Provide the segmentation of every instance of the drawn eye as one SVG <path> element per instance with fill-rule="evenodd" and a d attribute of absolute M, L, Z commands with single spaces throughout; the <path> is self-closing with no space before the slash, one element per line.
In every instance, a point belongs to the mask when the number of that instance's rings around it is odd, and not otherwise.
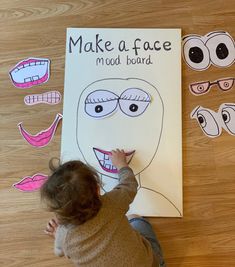
<path fill-rule="evenodd" d="M 191 114 L 191 118 L 196 118 L 201 128 L 206 135 L 210 137 L 216 137 L 220 135 L 221 133 L 221 127 L 219 127 L 216 117 L 216 113 L 208 109 L 205 109 L 201 107 L 197 107 L 195 113 L 195 109 Z"/>
<path fill-rule="evenodd" d="M 118 96 L 115 94 L 109 91 L 105 90 L 96 90 L 88 95 L 85 101 L 85 112 L 90 116 L 96 118 L 102 118 L 112 114 L 116 109 L 118 104 Z"/>
<path fill-rule="evenodd" d="M 215 66 L 222 67 L 227 67 L 233 64 L 233 63 L 235 59 L 235 46 L 233 38 L 228 34 L 226 33 L 217 33 L 219 34 L 213 36 L 206 41 L 206 45 L 208 48 L 210 53 L 211 61 Z"/>
<path fill-rule="evenodd" d="M 224 104 L 228 107 L 223 107 L 222 110 L 222 118 L 224 122 L 227 129 L 226 130 L 230 133 L 234 135 L 235 135 L 235 105 L 231 106 L 233 105 L 229 106 L 228 104 Z"/>
<path fill-rule="evenodd" d="M 210 86 L 210 82 L 208 81 L 204 82 L 202 82 L 191 84 L 189 86 L 189 90 L 190 88 L 191 92 L 197 95 L 206 93 L 208 90 Z"/>
<path fill-rule="evenodd" d="M 138 116 L 144 113 L 150 103 L 151 99 L 150 95 L 143 90 L 138 88 L 130 88 L 126 90 L 125 90 L 120 97 L 119 104 L 120 104 L 120 108 L 123 112 L 124 113 L 129 116 L 134 117 Z"/>
<path fill-rule="evenodd" d="M 202 40 L 198 37 L 194 37 L 189 39 L 188 39 L 184 42 L 183 47 L 183 54 L 185 62 L 193 69 L 200 71 L 208 68 L 210 64 L 210 60 L 208 48 L 207 48 Z"/>

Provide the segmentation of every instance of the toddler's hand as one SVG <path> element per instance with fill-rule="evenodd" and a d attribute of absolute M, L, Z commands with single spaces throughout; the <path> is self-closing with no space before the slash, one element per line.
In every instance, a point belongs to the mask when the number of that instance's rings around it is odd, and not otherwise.
<path fill-rule="evenodd" d="M 113 165 L 119 170 L 124 167 L 127 167 L 128 166 L 128 162 L 127 164 L 125 153 L 123 149 L 122 150 L 118 149 L 114 150 L 112 150 L 112 155 L 111 153 L 110 158 L 111 160 Z"/>
<path fill-rule="evenodd" d="M 46 234 L 55 238 L 55 234 L 58 227 L 58 223 L 57 220 L 53 219 L 51 219 L 47 224 L 46 229 L 44 231 Z"/>

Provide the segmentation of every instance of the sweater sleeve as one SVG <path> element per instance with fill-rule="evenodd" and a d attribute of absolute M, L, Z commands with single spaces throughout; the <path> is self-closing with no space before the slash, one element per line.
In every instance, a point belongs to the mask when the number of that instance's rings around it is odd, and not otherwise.
<path fill-rule="evenodd" d="M 63 226 L 58 226 L 57 230 L 56 230 L 54 246 L 54 253 L 55 255 L 60 257 L 64 256 L 63 245 L 67 232 L 67 229 Z"/>
<path fill-rule="evenodd" d="M 129 206 L 133 201 L 137 192 L 138 183 L 137 182 L 134 174 L 131 168 L 129 167 L 123 167 L 123 168 L 119 170 L 119 185 L 115 186 L 113 190 L 107 193 L 106 192 L 107 196 L 111 198 L 119 208 L 124 209 L 127 211 L 129 208 Z"/>

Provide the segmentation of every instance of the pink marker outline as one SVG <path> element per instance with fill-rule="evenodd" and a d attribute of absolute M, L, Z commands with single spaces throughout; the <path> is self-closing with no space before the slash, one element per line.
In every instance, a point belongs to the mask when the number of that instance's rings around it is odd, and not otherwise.
<path fill-rule="evenodd" d="M 103 159 L 100 159 L 96 153 L 96 151 L 97 151 L 105 155 L 109 155 L 108 156 L 112 154 L 112 152 L 97 148 L 94 147 L 93 150 L 98 161 L 101 168 L 105 171 L 109 173 L 112 173 L 117 174 L 118 172 L 119 171 L 115 168 L 109 169 L 105 167 L 105 166 L 101 164 L 101 161 L 103 161 Z M 131 157 L 128 162 L 128 164 L 129 164 L 134 154 L 135 150 L 131 150 L 133 151 L 127 152 L 125 153 L 126 157 L 128 156 L 132 156 Z"/>
<path fill-rule="evenodd" d="M 21 121 L 18 125 L 18 127 L 23 138 L 31 145 L 37 147 L 43 147 L 49 144 L 49 143 L 52 139 L 55 133 L 57 127 L 59 123 L 63 116 L 59 113 L 58 113 L 55 118 L 54 122 L 52 123 L 50 127 L 45 130 L 41 131 L 35 135 L 32 135 L 27 132 L 23 127 Z"/>
<path fill-rule="evenodd" d="M 39 190 L 44 183 L 48 178 L 48 176 L 44 174 L 40 173 L 38 173 L 32 176 L 27 176 L 23 178 L 18 182 L 13 184 L 12 186 L 17 189 L 23 192 L 33 192 Z"/>
<path fill-rule="evenodd" d="M 46 58 L 29 58 L 21 61 L 10 70 L 9 73 L 10 78 L 14 86 L 18 88 L 27 88 L 44 83 L 48 81 L 50 76 L 50 60 Z M 45 62 L 47 65 L 48 63 L 46 72 L 44 76 L 37 80 L 26 82 L 21 83 L 17 82 L 13 79 L 13 77 L 12 73 L 18 69 L 19 72 L 22 68 L 20 70 L 19 67 L 20 67 L 30 63 L 35 63 L 37 62 Z"/>

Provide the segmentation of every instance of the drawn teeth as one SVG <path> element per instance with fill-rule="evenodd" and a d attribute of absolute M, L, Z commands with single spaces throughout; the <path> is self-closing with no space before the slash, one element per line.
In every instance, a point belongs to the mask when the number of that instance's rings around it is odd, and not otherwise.
<path fill-rule="evenodd" d="M 31 81 L 31 77 L 28 77 L 24 79 L 25 84 L 26 82 L 30 82 Z"/>
<path fill-rule="evenodd" d="M 109 156 L 106 154 L 104 154 L 104 158 L 105 160 L 109 160 Z"/>
<path fill-rule="evenodd" d="M 40 79 L 38 75 L 34 76 L 33 75 L 32 80 L 35 81 Z"/>
<path fill-rule="evenodd" d="M 105 168 L 106 168 L 110 170 L 111 169 L 111 165 L 109 164 L 105 164 Z"/>

